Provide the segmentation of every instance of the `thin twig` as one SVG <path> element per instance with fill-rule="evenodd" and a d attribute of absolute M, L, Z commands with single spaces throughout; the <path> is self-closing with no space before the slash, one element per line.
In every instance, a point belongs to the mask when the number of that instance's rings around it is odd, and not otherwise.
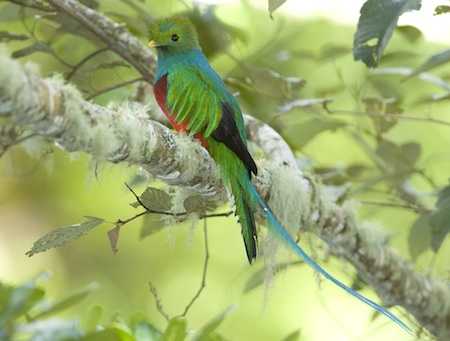
<path fill-rule="evenodd" d="M 97 96 L 98 96 L 109 91 L 111 91 L 121 87 L 126 86 L 130 84 L 144 80 L 145 79 L 141 77 L 139 78 L 133 79 L 128 81 L 116 84 L 106 88 L 104 88 L 86 97 L 86 100 L 90 100 Z"/>
<path fill-rule="evenodd" d="M 404 204 L 391 203 L 383 202 L 378 202 L 365 200 L 361 200 L 359 201 L 363 204 L 371 205 L 388 207 L 397 208 L 401 208 L 409 210 L 412 210 L 417 213 L 428 213 L 433 211 L 433 210 L 422 207 L 418 207 Z"/>
<path fill-rule="evenodd" d="M 68 82 L 71 78 L 80 67 L 90 59 L 97 55 L 101 53 L 110 50 L 107 48 L 102 48 L 100 49 L 95 51 L 84 58 L 78 63 L 75 65 L 68 75 L 67 75 L 66 79 Z"/>
<path fill-rule="evenodd" d="M 204 228 L 205 250 L 205 259 L 203 269 L 202 278 L 200 287 L 197 292 L 192 298 L 185 308 L 184 312 L 179 316 L 181 317 L 185 317 L 191 307 L 199 297 L 206 285 L 206 279 L 207 269 L 209 261 L 209 249 L 208 245 L 207 228 L 207 222 L 208 221 L 204 220 Z"/>
<path fill-rule="evenodd" d="M 150 281 L 149 284 L 150 291 L 154 297 L 157 310 L 168 322 L 170 319 L 169 315 L 165 312 L 162 306 L 161 301 L 157 293 L 156 289 Z"/>
<path fill-rule="evenodd" d="M 129 219 L 124 221 L 120 220 L 119 223 L 122 222 L 127 222 L 132 220 L 138 217 L 139 216 L 146 214 L 154 213 L 155 214 L 170 215 L 174 217 L 180 217 L 188 215 L 188 214 L 192 212 L 185 212 L 175 213 L 163 211 L 158 211 L 152 210 L 146 207 L 140 199 L 140 198 L 134 191 L 127 183 L 125 183 L 126 187 L 130 190 L 135 197 L 137 202 L 143 207 L 146 211 L 140 213 L 140 214 Z M 208 214 L 204 213 L 203 214 L 199 214 L 199 218 L 202 219 L 214 217 L 227 217 L 231 215 L 231 214 L 235 212 L 231 210 L 230 211 L 219 213 L 212 213 Z"/>
<path fill-rule="evenodd" d="M 450 126 L 450 122 L 442 120 L 431 118 L 433 117 L 419 117 L 402 115 L 398 114 L 386 113 L 371 112 L 361 111 L 339 110 L 333 110 L 328 108 L 324 106 L 328 113 L 334 115 L 338 114 L 358 116 L 363 115 L 372 117 L 383 118 L 391 118 L 395 119 L 404 120 L 424 122 L 435 123 Z"/>

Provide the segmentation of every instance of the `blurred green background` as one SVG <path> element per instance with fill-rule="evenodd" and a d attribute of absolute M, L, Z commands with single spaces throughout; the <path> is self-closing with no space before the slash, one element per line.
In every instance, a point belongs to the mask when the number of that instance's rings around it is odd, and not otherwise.
<path fill-rule="evenodd" d="M 146 31 L 154 18 L 187 11 L 197 18 L 203 46 L 213 66 L 226 81 L 232 91 L 239 91 L 243 109 L 274 127 L 288 140 L 305 170 L 323 177 L 324 183 L 331 185 L 351 184 L 351 197 L 364 201 L 401 203 L 397 189 L 374 165 L 369 149 L 375 150 L 380 138 L 397 143 L 415 142 L 421 147 L 414 171 L 408 177 L 409 183 L 422 195 L 420 202 L 433 208 L 436 191 L 446 185 L 450 172 L 450 127 L 425 121 L 399 120 L 392 128 L 382 132 L 377 131 L 375 120 L 356 113 L 367 110 L 371 99 L 396 97 L 404 115 L 414 117 L 433 117 L 450 122 L 449 101 L 433 101 L 430 96 L 446 92 L 435 84 L 416 78 L 403 82 L 399 75 L 375 75 L 360 62 L 354 62 L 351 52 L 356 23 L 347 27 L 324 18 L 300 19 L 280 11 L 272 22 L 267 11 L 245 1 L 237 1 L 214 7 L 193 9 L 192 4 L 179 1 L 99 1 L 97 10 L 126 25 L 143 43 L 147 43 Z M 12 147 L 0 159 L 0 280 L 16 284 L 47 269 L 52 273 L 51 278 L 41 282 L 51 297 L 57 299 L 95 281 L 101 286 L 79 304 L 63 312 L 63 316 L 84 315 L 94 303 L 104 307 L 104 323 L 117 313 L 126 321 L 137 311 L 142 312 L 157 327 L 164 330 L 167 323 L 155 308 L 155 302 L 149 290 L 149 281 L 155 286 L 165 311 L 171 316 L 180 314 L 199 288 L 205 255 L 202 221 L 195 227 L 188 224 L 170 227 L 142 240 L 140 234 L 141 221 L 135 221 L 122 228 L 116 255 L 111 252 L 106 232 L 114 225 L 103 224 L 85 236 L 62 247 L 28 257 L 24 255 L 37 239 L 58 227 L 81 222 L 85 214 L 113 221 L 130 217 L 139 212 L 128 204 L 136 200 L 124 185 L 136 177 L 136 169 L 124 165 L 96 164 L 83 153 L 69 154 L 39 139 L 34 139 Z M 262 261 L 251 267 L 247 263 L 239 229 L 235 217 L 207 219 L 210 260 L 204 291 L 187 315 L 189 328 L 197 329 L 231 305 L 238 305 L 218 329 L 229 340 L 281 340 L 297 330 L 301 330 L 301 340 L 411 340 L 405 332 L 385 318 L 373 319 L 373 311 L 329 283 L 322 281 L 305 265 L 295 265 L 278 275 L 270 289 L 262 285 L 246 293 L 245 284 L 264 266 Z M 51 36 L 53 50 L 70 64 L 74 64 L 97 47 L 81 37 L 57 31 L 57 26 L 30 14 L 21 21 L 18 6 L 5 2 L 0 4 L 0 30 L 29 34 L 24 23 L 37 39 L 47 41 Z M 363 204 L 358 208 L 361 218 L 378 222 L 386 232 L 390 244 L 410 260 L 411 226 L 418 216 L 412 209 Z M 415 67 L 445 48 L 425 38 L 396 30 L 379 67 Z M 130 67 L 106 68 L 100 64 L 119 60 L 111 51 L 82 67 L 70 80 L 89 95 L 105 87 L 138 77 Z M 414 266 L 425 274 L 430 270 L 438 276 L 447 276 L 450 242 L 448 237 L 437 254 L 426 247 L 414 261 Z M 299 98 L 314 98 L 329 97 L 336 99 L 329 107 L 349 113 L 326 114 L 317 104 L 278 115 L 279 107 Z M 67 75 L 70 68 L 56 61 L 50 54 L 37 52 L 19 60 L 38 63 L 44 76 L 58 71 Z M 132 96 L 133 84 L 97 96 L 93 100 L 100 104 L 123 101 Z M 353 268 L 331 258 L 324 266 L 340 279 L 351 285 L 354 275 Z M 315 135 L 302 136 L 304 123 L 313 118 L 330 123 L 330 127 Z M 322 246 L 315 238 L 305 235 L 301 244 L 312 243 L 313 251 L 321 258 Z M 30 40 L 6 43 L 8 52 L 30 45 Z M 435 74 L 447 81 L 450 76 L 449 66 L 438 68 Z M 376 296 L 366 286 L 361 293 L 377 301 Z M 148 184 L 141 184 L 133 188 L 140 194 Z M 352 174 L 350 168 L 360 166 L 362 173 Z M 401 317 L 402 311 L 395 309 L 394 313 Z M 146 11 L 138 11 L 132 7 L 138 6 Z"/>

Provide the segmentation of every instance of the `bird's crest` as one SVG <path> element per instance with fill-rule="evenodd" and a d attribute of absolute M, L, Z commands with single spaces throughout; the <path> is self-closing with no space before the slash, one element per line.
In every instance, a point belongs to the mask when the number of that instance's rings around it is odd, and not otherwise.
<path fill-rule="evenodd" d="M 150 31 L 150 41 L 149 45 L 158 49 L 173 53 L 180 52 L 184 52 L 197 49 L 200 50 L 200 46 L 198 41 L 198 37 L 195 26 L 192 23 L 187 17 L 180 16 L 180 17 L 163 18 L 156 20 Z"/>

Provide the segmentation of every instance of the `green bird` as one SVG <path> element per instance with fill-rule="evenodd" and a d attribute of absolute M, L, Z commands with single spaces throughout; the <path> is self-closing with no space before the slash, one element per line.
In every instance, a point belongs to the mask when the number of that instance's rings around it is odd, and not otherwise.
<path fill-rule="evenodd" d="M 309 257 L 278 222 L 264 201 L 260 197 L 251 181 L 252 173 L 257 176 L 257 167 L 247 148 L 247 141 L 241 109 L 237 101 L 218 75 L 209 64 L 200 47 L 195 27 L 185 16 L 157 20 L 151 29 L 149 47 L 156 48 L 158 59 L 157 70 L 153 89 L 156 100 L 176 131 L 186 132 L 200 141 L 218 165 L 234 211 L 239 220 L 248 259 L 250 263 L 257 257 L 257 233 L 254 216 L 255 211 L 262 208 L 267 218 L 267 226 L 301 258 L 322 275 L 349 293 L 389 318 L 411 333 L 410 328 L 389 311 L 351 289 L 328 273 Z"/>

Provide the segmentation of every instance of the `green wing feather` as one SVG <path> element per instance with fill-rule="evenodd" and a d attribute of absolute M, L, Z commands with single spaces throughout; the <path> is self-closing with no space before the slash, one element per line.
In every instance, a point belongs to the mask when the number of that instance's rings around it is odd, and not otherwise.
<path fill-rule="evenodd" d="M 222 108 L 221 103 L 227 97 L 225 93 L 221 93 L 220 88 L 218 90 L 213 78 L 193 67 L 186 67 L 173 70 L 169 73 L 166 104 L 171 113 L 175 115 L 175 119 L 178 124 L 188 123 L 186 129 L 193 135 L 200 133 L 204 138 L 208 138 L 217 128 L 221 121 L 222 117 Z"/>

